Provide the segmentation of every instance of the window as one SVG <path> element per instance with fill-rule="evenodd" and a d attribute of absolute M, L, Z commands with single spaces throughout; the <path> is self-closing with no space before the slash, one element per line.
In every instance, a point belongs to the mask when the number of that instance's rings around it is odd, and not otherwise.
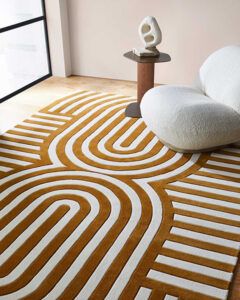
<path fill-rule="evenodd" d="M 51 76 L 51 70 L 48 41 L 46 18 L 44 0 L 0 0 L 0 100 L 1 102 L 13 96 L 27 88 Z"/>

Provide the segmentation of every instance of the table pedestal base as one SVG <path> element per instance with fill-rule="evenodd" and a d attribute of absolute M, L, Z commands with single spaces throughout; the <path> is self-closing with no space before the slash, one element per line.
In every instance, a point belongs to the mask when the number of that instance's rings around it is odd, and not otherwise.
<path fill-rule="evenodd" d="M 136 103 L 132 103 L 128 105 L 125 111 L 125 116 L 128 117 L 137 118 L 141 118 L 140 103 L 138 102 L 134 102 Z"/>

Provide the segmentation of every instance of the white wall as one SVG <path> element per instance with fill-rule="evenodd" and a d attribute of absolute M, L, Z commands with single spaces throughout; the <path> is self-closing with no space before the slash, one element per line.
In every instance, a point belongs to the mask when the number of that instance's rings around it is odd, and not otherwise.
<path fill-rule="evenodd" d="M 72 74 L 79 75 L 132 80 L 136 80 L 136 65 L 122 57 L 123 53 L 139 44 L 139 39 L 137 33 L 138 26 L 145 15 L 154 15 L 158 20 L 163 33 L 163 42 L 158 49 L 168 52 L 172 57 L 172 62 L 158 65 L 156 69 L 156 83 L 191 83 L 199 67 L 203 61 L 211 52 L 220 47 L 230 44 L 240 44 L 240 0 L 68 0 L 70 39 L 72 63 Z"/>
<path fill-rule="evenodd" d="M 70 47 L 69 36 L 68 6 L 67 0 L 45 0 L 46 8 L 46 13 L 47 17 L 48 31 L 50 51 L 52 70 L 53 75 L 56 76 L 66 77 L 72 74 L 71 65 Z"/>

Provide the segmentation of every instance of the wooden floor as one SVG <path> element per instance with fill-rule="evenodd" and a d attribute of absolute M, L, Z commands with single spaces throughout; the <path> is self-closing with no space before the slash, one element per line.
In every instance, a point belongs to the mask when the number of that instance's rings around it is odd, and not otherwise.
<path fill-rule="evenodd" d="M 3 133 L 25 119 L 32 114 L 38 111 L 60 97 L 78 90 L 87 90 L 105 92 L 119 94 L 129 96 L 136 96 L 136 83 L 134 82 L 89 77 L 73 76 L 67 77 L 69 78 L 52 77 L 19 94 L 1 104 L 0 105 L 0 133 Z"/>
<path fill-rule="evenodd" d="M 91 90 L 112 93 L 134 96 L 136 93 L 136 84 L 135 82 L 107 79 L 88 77 L 75 76 L 71 76 L 66 78 L 58 77 L 52 77 L 40 83 L 13 98 L 8 102 L 19 101 L 25 104 L 35 105 L 41 107 L 47 102 L 52 101 L 53 98 L 58 98 L 75 91 L 79 89 L 87 90 Z"/>

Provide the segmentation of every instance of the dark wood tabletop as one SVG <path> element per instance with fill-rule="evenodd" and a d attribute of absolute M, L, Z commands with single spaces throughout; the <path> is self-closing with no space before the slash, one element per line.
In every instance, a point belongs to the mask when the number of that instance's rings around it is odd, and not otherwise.
<path fill-rule="evenodd" d="M 160 52 L 160 55 L 156 57 L 141 57 L 135 54 L 131 51 L 130 51 L 126 53 L 125 52 L 124 57 L 125 57 L 136 62 L 141 63 L 158 63 L 167 62 L 171 61 L 171 57 L 166 53 L 164 53 Z"/>

